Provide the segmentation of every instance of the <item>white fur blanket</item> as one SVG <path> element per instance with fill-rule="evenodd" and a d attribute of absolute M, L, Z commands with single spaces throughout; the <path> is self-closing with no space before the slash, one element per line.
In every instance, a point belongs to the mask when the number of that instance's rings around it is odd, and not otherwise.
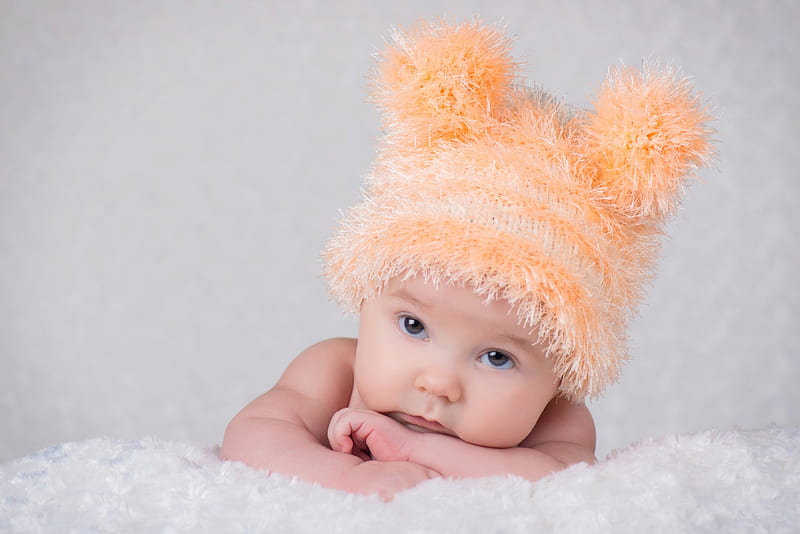
<path fill-rule="evenodd" d="M 578 465 L 533 484 L 513 476 L 458 481 L 434 479 L 397 496 L 391 503 L 316 487 L 283 476 L 270 476 L 237 463 L 219 461 L 216 449 L 149 438 L 133 441 L 94 439 L 61 445 L 0 465 L 0 532 L 470 532 L 800 532 L 800 428 L 775 426 L 755 431 L 712 431 L 643 441 L 615 453 L 594 466 Z"/>

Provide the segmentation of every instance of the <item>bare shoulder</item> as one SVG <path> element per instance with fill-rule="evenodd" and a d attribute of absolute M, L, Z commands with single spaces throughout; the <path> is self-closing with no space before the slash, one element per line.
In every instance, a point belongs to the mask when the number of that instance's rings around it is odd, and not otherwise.
<path fill-rule="evenodd" d="M 559 449 L 571 451 L 578 461 L 593 461 L 596 444 L 596 429 L 592 415 L 584 403 L 573 403 L 566 399 L 557 397 L 548 404 L 530 435 L 519 446 L 543 450 L 554 451 Z"/>
<path fill-rule="evenodd" d="M 327 428 L 333 413 L 347 405 L 353 389 L 353 365 L 356 343 L 355 339 L 337 338 L 316 343 L 296 356 L 273 387 L 245 406 L 228 424 L 223 441 L 222 454 L 225 458 L 241 460 L 251 465 L 265 467 L 271 469 L 284 464 L 281 458 L 289 444 L 296 449 L 310 446 L 312 451 L 321 445 L 327 446 Z"/>
<path fill-rule="evenodd" d="M 289 365 L 277 383 L 275 387 L 289 389 L 301 392 L 313 397 L 318 396 L 327 398 L 345 390 L 348 400 L 353 384 L 353 368 L 356 346 L 356 340 L 351 338 L 332 338 L 315 344 L 301 352 Z"/>
<path fill-rule="evenodd" d="M 294 358 L 281 377 L 279 383 L 285 379 L 293 379 L 296 373 L 302 373 L 314 369 L 318 371 L 327 370 L 334 370 L 341 367 L 352 369 L 355 356 L 356 340 L 351 338 L 332 338 L 317 343 L 307 348 Z"/>
<path fill-rule="evenodd" d="M 353 386 L 353 364 L 355 352 L 356 340 L 347 338 L 334 338 L 314 344 L 296 356 L 273 387 L 244 407 L 234 419 L 240 421 L 254 418 L 280 420 L 303 425 L 319 438 L 327 431 L 327 424 L 333 412 L 348 405 Z"/>

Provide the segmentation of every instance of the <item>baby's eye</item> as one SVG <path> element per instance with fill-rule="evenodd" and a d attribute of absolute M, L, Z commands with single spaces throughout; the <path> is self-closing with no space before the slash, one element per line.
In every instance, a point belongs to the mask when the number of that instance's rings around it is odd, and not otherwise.
<path fill-rule="evenodd" d="M 511 357 L 499 351 L 489 351 L 481 356 L 480 361 L 492 368 L 502 370 L 514 368 L 514 363 Z"/>
<path fill-rule="evenodd" d="M 399 318 L 399 324 L 402 331 L 410 336 L 421 339 L 427 338 L 427 333 L 425 327 L 422 322 L 415 318 L 410 316 L 403 316 Z"/>

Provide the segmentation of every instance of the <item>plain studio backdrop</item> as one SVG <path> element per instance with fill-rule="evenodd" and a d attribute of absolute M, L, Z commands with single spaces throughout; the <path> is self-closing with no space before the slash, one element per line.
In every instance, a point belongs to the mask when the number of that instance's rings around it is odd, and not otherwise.
<path fill-rule="evenodd" d="M 800 227 L 798 159 L 798 4 L 792 1 L 481 1 L 329 2 L 305 0 L 142 2 L 0 0 L 0 462 L 53 444 L 99 436 L 134 438 L 146 435 L 211 445 L 220 443 L 226 423 L 244 404 L 271 386 L 289 361 L 306 346 L 325 337 L 355 334 L 355 319 L 342 315 L 326 294 L 318 257 L 342 210 L 356 200 L 374 155 L 380 117 L 368 101 L 366 76 L 390 26 L 445 15 L 456 21 L 478 12 L 486 22 L 502 22 L 516 39 L 513 54 L 524 59 L 523 75 L 574 105 L 588 107 L 609 66 L 655 58 L 680 65 L 716 108 L 717 167 L 702 172 L 669 229 L 657 278 L 630 329 L 632 359 L 619 382 L 591 406 L 599 430 L 599 456 L 647 437 L 709 429 L 800 423 L 799 254 L 794 232 Z"/>

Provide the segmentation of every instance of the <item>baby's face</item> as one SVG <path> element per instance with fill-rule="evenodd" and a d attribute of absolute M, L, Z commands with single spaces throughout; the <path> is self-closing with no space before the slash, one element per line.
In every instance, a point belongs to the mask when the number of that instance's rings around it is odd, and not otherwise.
<path fill-rule="evenodd" d="M 379 296 L 362 306 L 355 366 L 355 390 L 364 407 L 390 416 L 416 430 L 450 434 L 470 443 L 491 447 L 514 447 L 528 436 L 547 404 L 556 394 L 558 381 L 553 369 L 553 362 L 544 356 L 545 348 L 537 344 L 537 333 L 519 325 L 511 306 L 505 301 L 487 302 L 470 288 L 453 285 L 440 285 L 437 289 L 419 277 L 402 281 L 394 279 Z"/>

